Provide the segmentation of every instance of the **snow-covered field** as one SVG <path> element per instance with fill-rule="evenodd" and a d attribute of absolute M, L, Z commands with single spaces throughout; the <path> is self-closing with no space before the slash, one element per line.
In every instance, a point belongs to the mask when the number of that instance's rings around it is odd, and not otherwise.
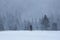
<path fill-rule="evenodd" d="M 58 31 L 1 31 L 0 34 L 0 40 L 60 40 L 60 32 Z"/>

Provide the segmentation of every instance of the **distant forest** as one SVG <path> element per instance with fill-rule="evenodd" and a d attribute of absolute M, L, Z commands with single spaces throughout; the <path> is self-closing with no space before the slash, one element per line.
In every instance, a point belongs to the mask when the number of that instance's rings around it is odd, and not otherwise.
<path fill-rule="evenodd" d="M 24 22 L 21 22 L 18 17 L 16 18 L 17 17 L 13 18 L 15 17 L 11 15 L 10 14 L 7 21 L 6 18 L 2 18 L 0 15 L 0 29 L 1 31 L 4 30 L 60 30 L 60 29 L 58 29 L 58 24 L 55 22 L 53 22 L 51 23 L 48 17 L 46 16 L 48 15 L 43 15 L 45 16 L 41 19 L 39 19 L 38 23 L 36 19 L 34 23 L 33 19 L 31 23 L 28 19 L 28 21 L 24 20 Z"/>

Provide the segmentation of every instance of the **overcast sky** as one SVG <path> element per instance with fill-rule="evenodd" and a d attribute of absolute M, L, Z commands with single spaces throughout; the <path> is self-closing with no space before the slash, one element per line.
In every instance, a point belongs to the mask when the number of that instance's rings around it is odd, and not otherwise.
<path fill-rule="evenodd" d="M 60 0 L 0 0 L 0 14 L 1 12 L 3 16 L 3 13 L 5 16 L 7 11 L 9 15 L 10 14 L 14 14 L 13 15 L 16 13 L 16 9 L 18 12 L 18 16 L 20 16 L 21 14 L 22 19 L 29 20 L 33 19 L 31 18 L 35 19 L 38 18 L 36 19 L 40 18 L 45 14 L 46 14 L 50 17 L 54 15 L 55 17 L 58 13 L 59 16 L 60 10 L 60 4 L 59 6 Z"/>

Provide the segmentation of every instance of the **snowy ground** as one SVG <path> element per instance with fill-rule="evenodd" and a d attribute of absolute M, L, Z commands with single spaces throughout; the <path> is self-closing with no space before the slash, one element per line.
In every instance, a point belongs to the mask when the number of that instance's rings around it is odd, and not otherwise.
<path fill-rule="evenodd" d="M 60 32 L 58 31 L 4 31 L 2 32 L 1 30 L 0 35 L 0 40 L 60 40 Z"/>

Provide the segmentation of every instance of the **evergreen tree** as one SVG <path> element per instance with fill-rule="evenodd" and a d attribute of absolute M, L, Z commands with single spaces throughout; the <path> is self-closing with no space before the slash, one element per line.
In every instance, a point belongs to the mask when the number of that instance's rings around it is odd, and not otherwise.
<path fill-rule="evenodd" d="M 32 25 L 30 25 L 30 29 L 32 32 Z"/>
<path fill-rule="evenodd" d="M 45 14 L 44 17 L 42 20 L 41 24 L 43 25 L 42 29 L 45 30 L 47 30 L 49 26 L 49 20 Z"/>
<path fill-rule="evenodd" d="M 57 23 L 53 23 L 52 26 L 52 30 L 57 30 Z"/>
<path fill-rule="evenodd" d="M 25 30 L 32 30 L 32 23 L 31 25 L 30 21 L 28 21 L 25 26 Z"/>
<path fill-rule="evenodd" d="M 27 22 L 28 21 L 24 20 L 24 30 L 28 30 L 27 27 Z"/>
<path fill-rule="evenodd" d="M 3 20 L 1 16 L 0 17 L 0 31 L 4 30 Z"/>
<path fill-rule="evenodd" d="M 30 26 L 31 24 L 29 20 L 27 23 L 27 30 L 30 30 Z"/>

